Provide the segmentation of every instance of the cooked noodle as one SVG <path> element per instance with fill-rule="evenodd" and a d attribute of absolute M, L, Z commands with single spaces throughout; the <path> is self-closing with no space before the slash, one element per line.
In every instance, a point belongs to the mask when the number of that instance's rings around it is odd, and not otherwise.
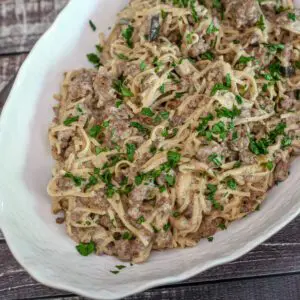
<path fill-rule="evenodd" d="M 53 213 L 63 212 L 63 217 L 58 222 L 65 222 L 68 234 L 76 241 L 85 244 L 93 242 L 98 255 L 104 253 L 137 263 L 147 260 L 152 250 L 194 246 L 202 237 L 211 237 L 218 230 L 225 229 L 231 221 L 239 219 L 258 209 L 270 188 L 287 177 L 290 159 L 299 153 L 300 111 L 300 45 L 298 16 L 291 1 L 275 1 L 235 0 L 213 1 L 178 0 L 133 0 L 119 15 L 118 22 L 107 41 L 100 35 L 100 65 L 97 70 L 80 69 L 66 73 L 55 109 L 56 116 L 49 130 L 49 138 L 56 164 L 47 190 L 53 201 Z"/>

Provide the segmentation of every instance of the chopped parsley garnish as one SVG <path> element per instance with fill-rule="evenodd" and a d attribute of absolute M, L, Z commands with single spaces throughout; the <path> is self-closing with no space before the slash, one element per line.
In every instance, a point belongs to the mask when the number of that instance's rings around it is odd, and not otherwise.
<path fill-rule="evenodd" d="M 211 96 L 214 96 L 215 95 L 217 91 L 222 90 L 229 90 L 230 87 L 231 89 L 231 78 L 229 72 L 228 75 L 227 73 L 225 77 L 225 81 L 224 85 L 223 83 L 216 83 L 213 87 L 211 92 Z"/>
<path fill-rule="evenodd" d="M 196 10 L 195 5 L 196 0 L 190 0 L 190 6 L 192 14 L 192 15 L 194 22 L 198 23 L 197 22 L 199 21 L 199 17 Z"/>
<path fill-rule="evenodd" d="M 288 147 L 292 144 L 292 139 L 288 136 L 284 136 L 281 142 L 281 148 L 284 149 Z"/>
<path fill-rule="evenodd" d="M 140 175 L 135 176 L 135 183 L 137 186 L 141 185 L 144 179 L 144 177 L 141 173 Z"/>
<path fill-rule="evenodd" d="M 167 223 L 163 225 L 163 230 L 166 232 L 170 229 L 171 225 L 170 223 Z"/>
<path fill-rule="evenodd" d="M 133 48 L 133 43 L 132 38 L 134 30 L 134 27 L 130 25 L 126 28 L 126 29 L 122 31 L 122 36 L 125 40 L 129 48 Z"/>
<path fill-rule="evenodd" d="M 108 151 L 107 148 L 101 148 L 97 146 L 96 148 L 95 146 L 95 151 L 96 155 L 98 155 L 103 152 L 107 152 Z"/>
<path fill-rule="evenodd" d="M 228 133 L 226 129 L 225 125 L 226 124 L 222 121 L 219 122 L 213 125 L 211 132 L 214 134 L 219 135 L 222 140 L 224 140 L 227 136 Z"/>
<path fill-rule="evenodd" d="M 95 45 L 96 49 L 99 53 L 102 53 L 103 51 L 103 47 L 100 45 Z"/>
<path fill-rule="evenodd" d="M 111 273 L 116 275 L 117 274 L 121 271 L 115 270 L 110 270 Z"/>
<path fill-rule="evenodd" d="M 96 27 L 92 20 L 89 20 L 89 24 L 93 31 L 96 31 Z"/>
<path fill-rule="evenodd" d="M 263 15 L 262 14 L 256 24 L 257 27 L 262 31 L 264 31 L 266 28 Z"/>
<path fill-rule="evenodd" d="M 136 148 L 135 144 L 126 144 L 127 156 L 128 160 L 131 162 L 133 162 L 134 158 L 134 153 L 135 155 Z"/>
<path fill-rule="evenodd" d="M 175 98 L 178 99 L 179 99 L 186 93 L 184 92 L 176 92 L 175 94 Z"/>
<path fill-rule="evenodd" d="M 75 186 L 81 186 L 83 180 L 84 180 L 83 178 L 78 176 L 74 176 L 72 173 L 68 172 L 66 173 L 65 173 L 64 177 L 66 178 L 70 178 L 75 184 Z"/>
<path fill-rule="evenodd" d="M 144 223 L 145 221 L 145 220 L 144 216 L 140 216 L 137 220 L 137 223 L 140 224 Z"/>
<path fill-rule="evenodd" d="M 174 218 L 178 218 L 180 215 L 181 214 L 177 211 L 176 211 L 172 213 L 172 215 Z"/>
<path fill-rule="evenodd" d="M 160 230 L 161 229 L 157 229 L 152 223 L 151 225 L 153 229 L 154 233 L 158 233 Z"/>
<path fill-rule="evenodd" d="M 217 226 L 222 230 L 223 230 L 227 229 L 225 224 L 223 223 L 221 223 Z"/>
<path fill-rule="evenodd" d="M 212 34 L 219 31 L 220 30 L 216 27 L 215 26 L 213 22 L 213 20 L 208 27 L 206 33 L 208 34 Z"/>
<path fill-rule="evenodd" d="M 80 244 L 76 246 L 77 251 L 83 256 L 87 256 L 95 252 L 96 251 L 96 247 L 94 242 L 92 241 L 88 243 L 80 243 Z"/>
<path fill-rule="evenodd" d="M 284 131 L 286 127 L 286 123 L 280 123 L 276 125 L 275 129 L 269 132 L 268 136 L 259 140 L 255 140 L 254 138 L 250 138 L 249 150 L 253 153 L 257 155 L 262 155 L 268 154 L 268 147 L 276 143 L 276 140 L 279 135 L 284 135 Z"/>
<path fill-rule="evenodd" d="M 211 153 L 213 154 L 209 155 L 208 159 L 209 161 L 214 163 L 216 167 L 220 167 L 222 164 L 222 160 L 221 156 L 216 153 Z"/>
<path fill-rule="evenodd" d="M 95 68 L 99 68 L 101 65 L 100 59 L 98 55 L 94 53 L 91 53 L 87 54 L 88 61 L 93 64 Z"/>
<path fill-rule="evenodd" d="M 76 110 L 81 114 L 83 114 L 83 111 L 79 104 L 76 106 Z"/>
<path fill-rule="evenodd" d="M 88 189 L 93 186 L 97 184 L 98 182 L 98 180 L 96 176 L 92 175 L 91 175 L 87 184 L 85 187 L 85 189 Z"/>
<path fill-rule="evenodd" d="M 122 53 L 117 53 L 119 54 L 116 54 L 119 59 L 122 60 L 128 61 L 129 59 L 127 55 L 126 57 L 126 55 Z"/>
<path fill-rule="evenodd" d="M 127 267 L 123 265 L 116 265 L 115 267 L 119 270 L 121 270 Z"/>
<path fill-rule="evenodd" d="M 164 186 L 160 186 L 159 189 L 160 193 L 162 193 L 166 191 L 168 189 Z"/>
<path fill-rule="evenodd" d="M 215 209 L 221 209 L 222 211 L 223 207 L 220 203 L 215 200 L 215 194 L 217 190 L 217 186 L 213 184 L 207 184 L 207 189 L 208 193 L 207 195 L 208 199 L 212 204 Z"/>
<path fill-rule="evenodd" d="M 76 117 L 70 117 L 65 120 L 64 123 L 65 126 L 69 126 L 73 123 L 78 121 L 79 120 L 79 116 L 74 116 Z"/>
<path fill-rule="evenodd" d="M 231 111 L 230 109 L 229 109 L 225 107 L 219 108 L 221 109 L 216 109 L 217 115 L 218 118 L 222 118 L 222 117 L 226 118 L 230 118 L 232 119 L 240 115 L 241 114 L 241 110 L 239 109 L 234 105 Z"/>
<path fill-rule="evenodd" d="M 145 71 L 145 70 L 147 67 L 145 60 L 144 62 L 143 60 L 140 64 L 140 69 L 141 71 Z"/>
<path fill-rule="evenodd" d="M 159 88 L 160 91 L 163 95 L 165 92 L 165 84 L 162 84 Z"/>
<path fill-rule="evenodd" d="M 207 51 L 202 54 L 200 56 L 202 60 L 208 60 L 213 61 L 214 57 L 214 55 L 211 51 Z"/>
<path fill-rule="evenodd" d="M 134 95 L 130 89 L 125 85 L 124 81 L 125 81 L 123 77 L 121 75 L 121 77 L 113 82 L 113 87 L 116 91 L 121 97 L 133 97 Z"/>
<path fill-rule="evenodd" d="M 159 72 L 161 66 L 163 66 L 163 62 L 162 62 L 158 60 L 158 57 L 155 57 L 152 63 L 155 67 L 156 67 L 155 72 Z"/>
<path fill-rule="evenodd" d="M 193 43 L 192 34 L 190 31 L 186 36 L 187 45 L 188 44 L 192 44 Z"/>
<path fill-rule="evenodd" d="M 150 153 L 154 155 L 157 151 L 157 148 L 153 145 L 152 145 L 149 150 Z"/>
<path fill-rule="evenodd" d="M 98 125 L 94 125 L 89 131 L 89 136 L 94 137 L 92 138 L 97 138 L 100 133 L 102 129 L 102 126 Z"/>
<path fill-rule="evenodd" d="M 141 114 L 149 117 L 153 117 L 155 114 L 152 110 L 152 109 L 148 107 L 143 107 L 145 108 L 142 108 Z"/>
<path fill-rule="evenodd" d="M 169 116 L 169 112 L 165 111 L 161 111 L 163 112 L 159 112 L 161 113 L 159 114 L 163 120 L 168 120 Z"/>
<path fill-rule="evenodd" d="M 179 162 L 181 158 L 181 154 L 177 152 L 173 151 L 168 151 L 167 156 L 168 163 L 171 168 L 172 168 L 176 167 Z"/>
<path fill-rule="evenodd" d="M 143 134 L 147 134 L 149 133 L 149 129 L 144 126 L 141 124 L 137 122 L 132 122 L 131 121 L 130 126 L 136 128 L 139 132 Z"/>
<path fill-rule="evenodd" d="M 284 50 L 285 47 L 284 44 L 264 44 L 264 45 L 268 50 L 268 51 L 272 53 L 277 53 L 275 52 L 280 51 Z"/>
<path fill-rule="evenodd" d="M 295 64 L 294 64 L 297 69 L 300 69 L 300 61 L 296 61 Z"/>
<path fill-rule="evenodd" d="M 167 17 L 168 13 L 162 9 L 161 12 L 162 19 L 165 20 Z"/>
<path fill-rule="evenodd" d="M 240 95 L 236 95 L 235 98 L 238 104 L 242 104 L 243 102 L 243 100 L 241 96 Z"/>
<path fill-rule="evenodd" d="M 274 165 L 272 161 L 267 161 L 269 162 L 264 163 L 264 165 L 267 169 L 271 171 L 272 170 L 273 170 Z"/>
<path fill-rule="evenodd" d="M 256 57 L 251 57 L 241 56 L 238 61 L 237 63 L 240 64 L 245 64 L 245 65 L 249 62 L 254 60 L 255 58 Z"/>
<path fill-rule="evenodd" d="M 230 189 L 235 190 L 236 190 L 237 184 L 236 180 L 233 178 L 229 178 L 227 181 L 227 185 Z"/>
<path fill-rule="evenodd" d="M 288 17 L 291 21 L 295 22 L 296 21 L 296 17 L 295 13 L 288 13 Z"/>
<path fill-rule="evenodd" d="M 237 168 L 241 167 L 241 163 L 242 165 L 241 161 L 236 161 L 233 167 L 233 168 Z"/>
<path fill-rule="evenodd" d="M 122 239 L 127 240 L 132 240 L 133 238 L 133 236 L 131 232 L 126 231 L 126 232 L 123 233 L 122 238 Z"/>
<path fill-rule="evenodd" d="M 214 8 L 221 14 L 221 18 L 223 21 L 224 17 L 224 7 L 221 1 L 222 0 L 212 0 L 213 8 Z"/>
<path fill-rule="evenodd" d="M 227 92 L 229 88 L 223 84 L 221 83 L 216 83 L 213 87 L 213 88 L 211 92 L 211 96 L 213 96 L 218 92 L 216 91 L 227 90 Z"/>
<path fill-rule="evenodd" d="M 117 100 L 115 105 L 117 109 L 118 108 L 123 104 L 123 101 L 121 100 Z"/>
<path fill-rule="evenodd" d="M 211 236 L 206 239 L 210 242 L 212 242 L 214 238 L 214 237 Z"/>
<path fill-rule="evenodd" d="M 169 186 L 171 187 L 175 185 L 176 180 L 175 176 L 167 174 L 166 176 L 165 174 L 165 179 L 168 185 Z"/>
<path fill-rule="evenodd" d="M 200 123 L 196 130 L 198 131 L 199 135 L 200 135 L 204 136 L 205 134 L 206 129 L 207 131 L 209 121 L 213 120 L 213 116 L 210 112 L 207 116 L 207 117 L 202 118 Z"/>

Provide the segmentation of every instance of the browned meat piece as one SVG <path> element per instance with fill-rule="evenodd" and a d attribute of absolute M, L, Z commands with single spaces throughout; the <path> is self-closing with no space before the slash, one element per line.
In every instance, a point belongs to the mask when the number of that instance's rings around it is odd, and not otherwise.
<path fill-rule="evenodd" d="M 254 211 L 257 206 L 257 202 L 255 200 L 255 195 L 250 195 L 254 197 L 249 198 L 245 197 L 244 199 L 243 197 L 242 205 L 240 209 L 241 213 L 251 213 L 249 212 Z"/>
<path fill-rule="evenodd" d="M 58 188 L 63 191 L 69 190 L 70 189 L 74 187 L 74 184 L 72 180 L 68 178 L 64 177 L 62 177 L 58 179 L 57 184 Z"/>
<path fill-rule="evenodd" d="M 201 238 L 203 238 L 211 236 L 215 234 L 218 229 L 218 225 L 224 222 L 222 218 L 216 218 L 212 220 L 208 217 L 205 216 L 197 232 L 190 235 L 189 236 L 193 238 L 198 240 Z"/>
<path fill-rule="evenodd" d="M 111 77 L 106 68 L 102 67 L 101 66 L 96 77 L 94 81 L 93 85 L 95 92 L 95 93 L 98 97 L 98 100 L 97 107 L 105 106 L 104 105 L 113 98 L 113 92 L 112 88 L 113 82 Z"/>
<path fill-rule="evenodd" d="M 105 110 L 104 117 L 110 121 L 109 127 L 105 129 L 104 134 L 105 132 L 105 137 L 104 142 L 106 145 L 111 147 L 119 142 L 124 140 L 133 134 L 136 130 L 132 127 L 130 127 L 130 121 L 133 116 L 133 114 L 129 107 L 123 104 L 120 108 L 116 108 L 114 104 L 114 106 L 107 106 Z"/>
<path fill-rule="evenodd" d="M 251 152 L 247 149 L 243 149 L 243 150 L 239 152 L 239 160 L 244 163 L 247 164 L 254 164 L 258 161 L 256 161 L 256 156 Z"/>
<path fill-rule="evenodd" d="M 121 259 L 122 260 L 130 261 L 132 257 L 131 243 L 133 242 L 126 240 L 118 240 L 116 241 L 115 242 L 115 249 L 117 257 Z"/>
<path fill-rule="evenodd" d="M 202 54 L 207 51 L 210 47 L 202 37 L 199 37 L 199 41 L 195 44 L 193 45 L 189 51 L 189 56 L 193 57 L 194 58 L 198 57 L 201 53 Z"/>
<path fill-rule="evenodd" d="M 172 122 L 172 126 L 176 127 L 181 125 L 184 124 L 185 120 L 193 113 L 198 106 L 199 104 L 199 99 L 193 99 L 193 100 L 189 102 L 184 111 L 179 114 L 174 115 L 174 116 L 171 121 Z"/>
<path fill-rule="evenodd" d="M 289 162 L 287 161 L 280 160 L 277 164 L 275 169 L 274 172 L 274 181 L 276 182 L 280 182 L 286 180 L 289 174 Z"/>
<path fill-rule="evenodd" d="M 224 150 L 222 146 L 219 144 L 215 142 L 212 142 L 210 145 L 204 146 L 200 148 L 196 154 L 196 157 L 199 161 L 203 162 L 207 162 L 208 158 L 212 153 L 216 153 L 217 155 L 221 155 Z"/>
<path fill-rule="evenodd" d="M 157 249 L 172 248 L 172 235 L 171 231 L 167 231 L 167 232 L 160 230 L 155 236 L 153 247 L 153 249 Z"/>
<path fill-rule="evenodd" d="M 104 216 L 100 216 L 99 220 L 99 224 L 105 228 L 108 229 L 112 227 L 112 223 L 108 215 L 102 215 Z"/>
<path fill-rule="evenodd" d="M 231 150 L 238 151 L 244 150 L 248 149 L 249 145 L 249 140 L 247 136 L 245 136 L 245 132 L 241 130 L 238 130 L 238 138 L 234 140 L 232 140 L 228 142 L 228 146 Z"/>
<path fill-rule="evenodd" d="M 85 198 L 87 197 L 77 197 L 77 200 L 84 206 L 93 209 L 99 209 L 104 210 L 108 208 L 109 206 L 109 204 L 105 195 L 104 189 L 103 191 L 102 189 L 97 191 L 95 196 L 93 197 Z"/>
<path fill-rule="evenodd" d="M 148 185 L 139 185 L 131 192 L 129 198 L 131 203 L 139 203 L 144 202 L 142 201 L 148 198 L 146 197 L 150 194 L 148 193 L 154 188 Z"/>
<path fill-rule="evenodd" d="M 72 138 L 73 138 L 75 134 L 74 130 L 71 129 L 60 131 L 57 134 L 57 140 L 60 146 L 60 150 L 59 154 L 56 147 L 52 147 L 52 154 L 54 158 L 60 161 L 63 161 L 68 158 L 71 153 L 75 151 L 74 146 L 72 142 Z"/>
<path fill-rule="evenodd" d="M 139 64 L 131 62 L 127 63 L 124 71 L 124 75 L 125 77 L 129 76 L 134 77 L 141 72 Z"/>
<path fill-rule="evenodd" d="M 61 148 L 62 152 L 69 146 L 71 140 L 74 135 L 74 131 L 72 129 L 68 129 L 68 130 L 59 131 L 57 135 L 57 138 Z"/>
<path fill-rule="evenodd" d="M 235 0 L 231 1 L 224 1 L 225 6 L 234 21 L 235 21 L 237 28 L 241 29 L 247 27 L 256 25 L 257 22 L 260 16 L 259 5 L 258 7 L 257 1 L 253 0 L 246 0 L 242 1 L 238 0 Z"/>
<path fill-rule="evenodd" d="M 69 96 L 70 100 L 76 100 L 80 98 L 82 98 L 88 95 L 93 93 L 93 81 L 96 75 L 96 71 L 83 70 L 85 69 L 78 71 L 75 77 L 73 78 L 72 79 L 70 84 L 68 88 Z"/>

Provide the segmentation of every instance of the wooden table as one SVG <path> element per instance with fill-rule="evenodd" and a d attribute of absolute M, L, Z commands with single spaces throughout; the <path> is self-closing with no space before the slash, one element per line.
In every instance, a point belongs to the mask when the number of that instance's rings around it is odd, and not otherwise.
<path fill-rule="evenodd" d="M 286 300 L 295 299 L 300 300 L 300 217 L 299 217 L 276 235 L 246 255 L 234 262 L 214 268 L 184 282 L 154 289 L 129 298 L 128 299 L 206 299 L 212 300 L 217 299 L 252 299 L 273 300 L 282 299 Z M 0 0 L 0 91 L 6 86 L 9 81 L 16 73 L 28 53 L 38 38 L 51 24 L 59 12 L 66 4 L 68 0 Z M 23 268 L 19 265 L 11 254 L 0 231 L 0 299 L 83 299 L 67 292 L 52 289 L 42 285 L 31 278 Z"/>

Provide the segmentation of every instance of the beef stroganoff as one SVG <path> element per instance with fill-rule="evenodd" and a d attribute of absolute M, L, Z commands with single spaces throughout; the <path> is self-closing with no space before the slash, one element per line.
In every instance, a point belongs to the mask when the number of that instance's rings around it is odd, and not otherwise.
<path fill-rule="evenodd" d="M 97 68 L 68 71 L 65 75 L 60 94 L 56 96 L 58 104 L 54 109 L 56 115 L 49 130 L 49 138 L 56 165 L 53 170 L 53 176 L 48 186 L 48 192 L 53 200 L 53 212 L 64 214 L 56 219 L 58 223 L 65 223 L 68 235 L 78 243 L 77 249 L 83 256 L 92 253 L 114 255 L 121 259 L 138 263 L 146 261 L 153 250 L 195 246 L 201 238 L 213 239 L 212 235 L 218 230 L 224 230 L 232 222 L 258 209 L 271 187 L 287 178 L 291 158 L 299 154 L 300 144 L 298 137 L 300 126 L 300 23 L 292 1 L 218 0 L 209 1 L 183 0 L 133 0 L 118 16 L 118 21 L 107 40 L 101 35 L 96 54 L 89 54 L 88 58 Z"/>

